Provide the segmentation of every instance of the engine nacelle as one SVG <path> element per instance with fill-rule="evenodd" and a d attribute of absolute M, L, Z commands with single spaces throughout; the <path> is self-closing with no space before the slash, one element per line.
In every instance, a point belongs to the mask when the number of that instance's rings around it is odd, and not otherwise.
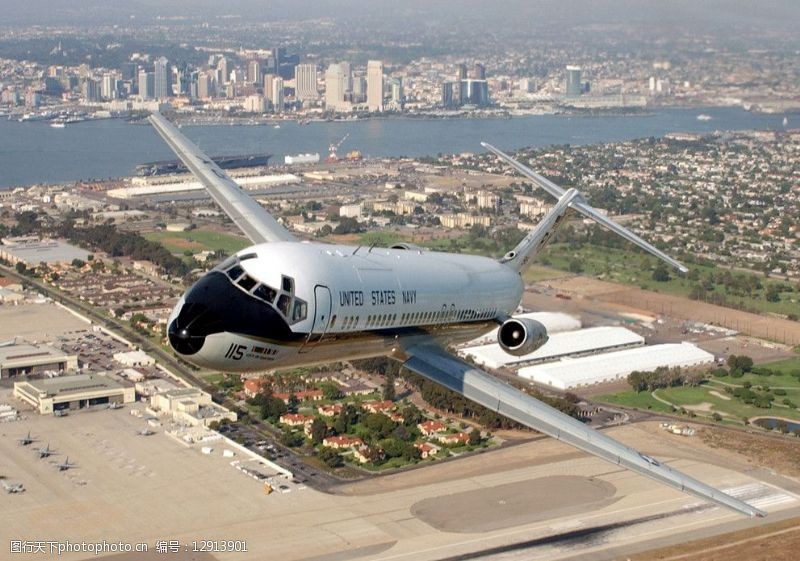
<path fill-rule="evenodd" d="M 522 356 L 530 353 L 536 350 L 546 343 L 549 339 L 545 326 L 541 323 L 532 319 L 520 318 L 510 318 L 501 325 L 498 331 L 498 343 L 505 352 L 515 356 Z"/>

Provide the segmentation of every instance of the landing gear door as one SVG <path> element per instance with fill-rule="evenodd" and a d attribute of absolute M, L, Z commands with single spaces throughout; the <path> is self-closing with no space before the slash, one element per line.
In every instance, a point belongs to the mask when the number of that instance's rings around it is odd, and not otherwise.
<path fill-rule="evenodd" d="M 314 321 L 310 332 L 300 352 L 308 352 L 314 348 L 322 339 L 326 333 L 330 324 L 332 308 L 332 300 L 329 288 L 323 285 L 316 285 L 315 291 Z"/>

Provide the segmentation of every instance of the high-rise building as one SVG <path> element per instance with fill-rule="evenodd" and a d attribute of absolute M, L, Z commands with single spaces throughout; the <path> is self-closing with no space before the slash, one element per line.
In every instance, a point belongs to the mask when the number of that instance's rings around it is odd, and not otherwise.
<path fill-rule="evenodd" d="M 581 77 L 581 68 L 577 66 L 570 66 L 572 65 L 566 67 L 566 95 L 570 97 L 576 97 L 580 95 L 582 90 Z"/>
<path fill-rule="evenodd" d="M 404 107 L 405 99 L 403 88 L 402 77 L 391 77 L 389 80 L 391 95 L 390 101 L 392 109 L 402 111 Z"/>
<path fill-rule="evenodd" d="M 383 62 L 375 60 L 369 60 L 367 67 L 367 104 L 369 111 L 380 112 L 384 110 L 383 99 L 383 87 L 384 83 Z"/>
<path fill-rule="evenodd" d="M 107 73 L 103 75 L 101 90 L 101 97 L 107 100 L 112 100 L 117 98 L 117 78 L 113 74 Z"/>
<path fill-rule="evenodd" d="M 366 96 L 367 86 L 365 78 L 362 76 L 358 76 L 353 78 L 353 102 L 362 102 L 366 100 Z"/>
<path fill-rule="evenodd" d="M 170 80 L 170 74 L 168 61 L 164 56 L 157 58 L 154 64 L 154 97 L 157 99 L 162 99 L 172 96 Z"/>
<path fill-rule="evenodd" d="M 246 98 L 244 107 L 245 111 L 252 113 L 262 113 L 266 112 L 267 108 L 267 102 L 266 98 L 260 95 L 253 95 Z"/>
<path fill-rule="evenodd" d="M 199 74 L 197 82 L 197 97 L 203 99 L 207 99 L 212 97 L 214 92 L 213 85 L 214 87 L 214 82 L 209 72 L 203 72 Z"/>
<path fill-rule="evenodd" d="M 265 97 L 271 102 L 273 101 L 272 95 L 273 91 L 273 85 L 276 75 L 274 74 L 265 74 L 263 81 L 263 92 Z"/>
<path fill-rule="evenodd" d="M 463 63 L 461 63 L 457 65 L 457 77 L 459 81 L 464 80 L 468 78 L 467 71 L 467 65 Z"/>
<path fill-rule="evenodd" d="M 472 78 L 476 80 L 485 80 L 486 78 L 485 66 L 479 63 L 475 63 L 473 67 Z"/>
<path fill-rule="evenodd" d="M 138 76 L 138 88 L 139 96 L 145 100 L 154 98 L 154 75 L 152 72 L 148 72 L 144 69 L 140 69 Z"/>
<path fill-rule="evenodd" d="M 345 93 L 353 91 L 353 83 L 351 63 L 346 61 L 339 63 L 341 67 L 344 75 L 344 89 Z"/>
<path fill-rule="evenodd" d="M 454 90 L 454 86 L 453 82 L 443 82 L 442 86 L 441 95 L 441 106 L 445 108 L 449 108 L 455 106 Z"/>
<path fill-rule="evenodd" d="M 101 87 L 99 82 L 91 78 L 86 78 L 82 85 L 82 94 L 86 102 L 97 102 L 101 101 Z M 28 105 L 28 100 L 26 94 L 26 105 Z"/>
<path fill-rule="evenodd" d="M 227 57 L 221 56 L 217 63 L 217 68 L 219 71 L 221 78 L 220 84 L 227 84 L 229 77 L 229 67 Z"/>
<path fill-rule="evenodd" d="M 255 84 L 261 84 L 262 80 L 261 63 L 257 60 L 251 60 L 248 64 L 248 73 L 247 78 L 248 82 Z"/>
<path fill-rule="evenodd" d="M 272 83 L 272 93 L 271 100 L 273 108 L 273 111 L 279 113 L 284 111 L 284 89 L 283 78 L 279 77 L 275 77 Z"/>
<path fill-rule="evenodd" d="M 295 86 L 297 99 L 302 100 L 316 100 L 319 96 L 317 88 L 317 65 L 312 63 L 298 65 L 295 69 Z"/>
<path fill-rule="evenodd" d="M 465 79 L 460 81 L 460 90 L 459 95 L 460 105 L 473 105 L 479 107 L 487 106 L 490 102 L 489 97 L 488 84 L 486 80 Z"/>
<path fill-rule="evenodd" d="M 345 108 L 345 79 L 343 70 L 340 64 L 331 64 L 326 71 L 325 78 L 325 103 L 326 109 L 336 111 L 341 110 Z"/>

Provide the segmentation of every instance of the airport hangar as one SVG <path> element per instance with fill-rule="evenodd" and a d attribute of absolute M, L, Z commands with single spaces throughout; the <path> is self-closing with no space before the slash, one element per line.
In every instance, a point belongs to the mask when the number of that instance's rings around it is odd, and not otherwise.
<path fill-rule="evenodd" d="M 97 405 L 133 403 L 135 399 L 135 390 L 133 386 L 127 386 L 109 377 L 95 374 L 81 374 L 54 378 L 15 382 L 13 396 L 29 404 L 42 414 L 51 414 L 57 411 L 76 410 Z"/>
<path fill-rule="evenodd" d="M 49 371 L 55 371 L 60 372 L 78 369 L 77 355 L 70 355 L 52 347 L 44 345 L 14 344 L 0 347 L 0 379 L 32 374 L 37 374 Z"/>

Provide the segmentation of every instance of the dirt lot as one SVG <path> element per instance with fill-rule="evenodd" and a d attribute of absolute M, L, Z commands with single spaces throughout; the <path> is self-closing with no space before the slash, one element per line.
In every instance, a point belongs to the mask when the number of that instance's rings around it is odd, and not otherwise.
<path fill-rule="evenodd" d="M 749 313 L 675 296 L 620 285 L 583 277 L 565 277 L 548 281 L 546 285 L 557 292 L 577 298 L 586 298 L 596 301 L 628 306 L 635 311 L 668 315 L 673 317 L 718 325 L 750 335 L 780 342 L 791 345 L 800 345 L 800 322 L 792 321 Z"/>
<path fill-rule="evenodd" d="M 704 427 L 699 430 L 698 434 L 704 443 L 710 447 L 722 451 L 731 451 L 743 456 L 757 465 L 766 466 L 778 472 L 789 476 L 800 477 L 800 440 L 788 438 L 772 438 L 762 434 L 752 434 L 737 430 L 729 430 Z"/>
<path fill-rule="evenodd" d="M 800 548 L 800 519 L 794 518 L 773 524 L 725 534 L 711 538 L 631 556 L 627 558 L 631 561 L 736 561 L 794 561 Z"/>

